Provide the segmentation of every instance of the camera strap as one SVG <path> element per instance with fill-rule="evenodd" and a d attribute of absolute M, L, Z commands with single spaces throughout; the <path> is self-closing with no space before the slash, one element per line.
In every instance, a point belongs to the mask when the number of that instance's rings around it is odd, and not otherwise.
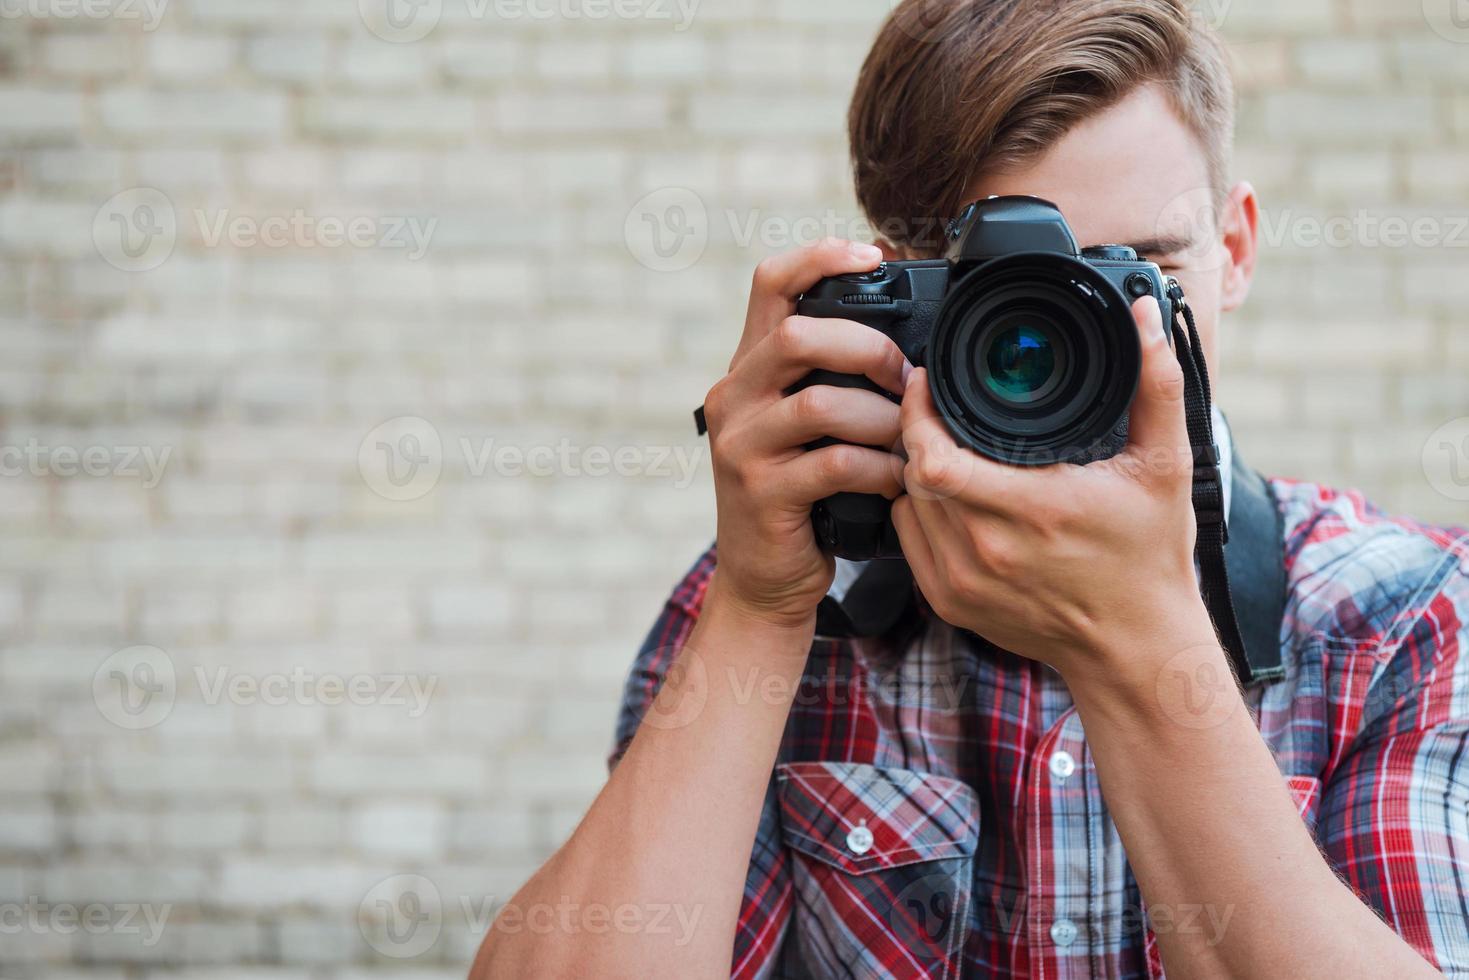
<path fill-rule="evenodd" d="M 1201 595 L 1240 683 L 1247 685 L 1283 677 L 1279 632 L 1283 620 L 1286 582 L 1283 560 L 1283 518 L 1262 479 L 1249 468 L 1235 465 L 1232 492 L 1236 521 L 1226 516 L 1220 453 L 1214 435 L 1210 377 L 1194 315 L 1177 280 L 1169 279 L 1169 297 L 1176 315 L 1170 325 L 1174 346 L 1184 376 L 1186 421 L 1193 457 L 1192 499 L 1197 527 L 1195 555 L 1199 566 Z M 1231 579 L 1243 586 L 1239 603 L 1231 586 Z"/>

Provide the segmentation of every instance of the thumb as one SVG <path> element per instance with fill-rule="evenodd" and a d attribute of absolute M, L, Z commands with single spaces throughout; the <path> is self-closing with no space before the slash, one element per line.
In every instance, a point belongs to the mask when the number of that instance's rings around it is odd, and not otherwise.
<path fill-rule="evenodd" d="M 1142 356 L 1140 384 L 1131 412 L 1130 427 L 1130 446 L 1147 451 L 1164 450 L 1188 451 L 1189 443 L 1186 419 L 1184 375 L 1175 353 L 1168 341 L 1157 300 L 1150 296 L 1137 301 L 1131 308 L 1140 333 Z"/>

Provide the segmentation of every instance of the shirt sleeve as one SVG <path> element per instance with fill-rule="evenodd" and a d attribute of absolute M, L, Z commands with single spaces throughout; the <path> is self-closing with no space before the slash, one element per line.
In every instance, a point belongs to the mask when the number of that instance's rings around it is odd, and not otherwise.
<path fill-rule="evenodd" d="M 694 564 L 671 594 L 639 650 L 626 681 L 616 723 L 613 749 L 608 761 L 609 771 L 613 770 L 625 754 L 645 714 L 652 705 L 672 663 L 692 632 L 716 563 L 715 549 L 711 547 Z"/>
<path fill-rule="evenodd" d="M 732 955 L 731 976 L 741 978 L 766 978 L 775 971 L 791 915 L 792 889 L 789 855 L 781 843 L 775 782 L 773 777 L 762 810 L 747 877 Z M 627 751 L 647 710 L 651 707 L 669 669 L 694 627 L 717 559 L 714 547 L 702 555 L 671 594 L 641 647 L 627 679 L 618 716 L 609 770 L 614 770 Z"/>
<path fill-rule="evenodd" d="M 1328 859 L 1350 887 L 1410 944 L 1448 976 L 1469 978 L 1469 577 L 1456 569 L 1426 604 L 1384 666 L 1369 692 L 1363 728 L 1324 790 L 1317 835 Z"/>

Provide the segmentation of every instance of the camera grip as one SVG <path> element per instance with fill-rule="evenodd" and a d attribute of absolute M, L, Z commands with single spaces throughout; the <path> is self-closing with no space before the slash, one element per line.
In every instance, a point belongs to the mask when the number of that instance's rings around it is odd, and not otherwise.
<path fill-rule="evenodd" d="M 812 508 L 812 522 L 818 543 L 824 551 L 846 560 L 859 561 L 902 557 L 901 545 L 891 519 L 891 502 L 879 495 L 840 493 L 819 501 Z M 816 385 L 865 389 L 876 392 L 896 402 L 898 398 L 864 377 L 819 370 L 814 372 L 790 389 L 790 394 Z M 840 441 L 827 438 L 808 444 L 807 449 L 817 449 L 836 444 Z M 892 447 L 872 447 L 889 452 Z"/>

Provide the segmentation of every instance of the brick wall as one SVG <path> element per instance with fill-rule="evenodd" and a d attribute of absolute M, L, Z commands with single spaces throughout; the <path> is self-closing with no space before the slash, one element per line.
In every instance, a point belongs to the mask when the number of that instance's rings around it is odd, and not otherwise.
<path fill-rule="evenodd" d="M 0 0 L 0 677 L 0 978 L 250 977 L 260 980 L 460 976 L 488 916 L 567 833 L 599 784 L 621 677 L 663 594 L 712 533 L 708 465 L 687 416 L 729 357 L 753 263 L 791 239 L 853 229 L 842 129 L 844 102 L 886 0 L 425 0 L 388 9 L 372 0 Z M 1228 324 L 1225 401 L 1255 462 L 1270 471 L 1363 486 L 1389 506 L 1440 520 L 1469 515 L 1469 265 L 1469 33 L 1461 0 L 1201 0 L 1198 14 L 1222 24 L 1241 62 L 1241 171 L 1263 190 L 1270 244 L 1251 311 Z"/>

